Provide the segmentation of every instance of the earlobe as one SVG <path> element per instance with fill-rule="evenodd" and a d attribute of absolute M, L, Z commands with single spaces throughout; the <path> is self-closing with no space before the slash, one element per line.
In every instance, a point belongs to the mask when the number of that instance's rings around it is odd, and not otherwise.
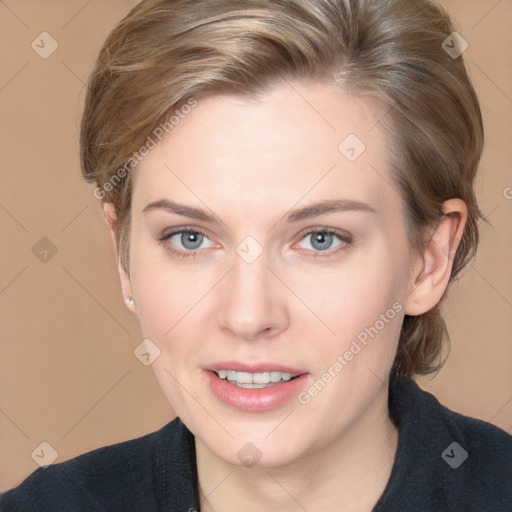
<path fill-rule="evenodd" d="M 463 200 L 457 199 L 451 199 L 443 203 L 443 216 L 439 225 L 425 246 L 422 254 L 418 256 L 418 260 L 411 278 L 411 282 L 405 306 L 405 314 L 413 316 L 422 314 L 433 308 L 442 298 L 449 283 L 455 255 L 463 233 L 467 218 L 467 208 Z"/>

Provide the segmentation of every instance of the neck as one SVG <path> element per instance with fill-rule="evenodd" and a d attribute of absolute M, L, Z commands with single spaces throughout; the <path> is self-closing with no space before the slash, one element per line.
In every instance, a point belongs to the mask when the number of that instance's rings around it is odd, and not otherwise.
<path fill-rule="evenodd" d="M 273 510 L 278 509 L 282 512 L 304 509 L 313 512 L 333 509 L 354 512 L 367 511 L 372 509 L 387 485 L 394 461 L 398 442 L 398 431 L 389 418 L 387 405 L 388 389 L 386 384 L 379 392 L 364 414 L 342 435 L 320 450 L 285 466 L 269 469 L 262 467 L 249 468 L 232 465 L 219 458 L 196 437 L 196 449 L 201 511 L 223 512 Z"/>

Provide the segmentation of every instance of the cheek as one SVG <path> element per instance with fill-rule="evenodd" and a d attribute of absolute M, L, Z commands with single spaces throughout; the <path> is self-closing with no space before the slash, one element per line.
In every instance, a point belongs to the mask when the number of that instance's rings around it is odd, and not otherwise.
<path fill-rule="evenodd" d="M 150 365 L 164 393 L 174 409 L 185 415 L 189 405 L 189 398 L 184 389 L 196 396 L 197 392 L 194 388 L 197 384 L 194 379 L 198 369 L 195 365 L 198 349 L 197 339 L 205 339 L 201 332 L 202 322 L 196 321 L 198 306 L 210 287 L 204 278 L 199 282 L 178 267 L 173 267 L 161 259 L 160 261 L 153 260 L 152 264 L 137 265 L 137 261 L 145 261 L 142 257 L 134 257 L 134 270 L 132 278 L 134 294 L 137 298 L 137 312 L 142 336 L 153 341 L 160 351 L 160 356 Z"/>
<path fill-rule="evenodd" d="M 377 261 L 363 261 L 359 264 L 348 267 L 341 272 L 339 276 L 334 276 L 326 282 L 320 291 L 311 290 L 318 305 L 318 310 L 323 312 L 339 330 L 349 329 L 355 325 L 363 325 L 369 322 L 373 323 L 392 306 L 393 302 L 403 300 L 406 281 L 403 270 L 406 266 L 406 262 L 393 259 L 393 255 L 382 254 Z"/>
<path fill-rule="evenodd" d="M 160 275 L 159 280 L 151 270 L 147 270 L 136 274 L 134 288 L 134 293 L 137 298 L 137 312 L 142 333 L 145 337 L 154 338 L 159 340 L 163 338 L 168 332 L 179 320 L 180 313 L 182 314 L 179 297 L 184 294 L 176 292 L 168 281 L 166 275 Z M 177 283 L 173 283 L 173 287 L 177 287 Z M 182 297 L 182 301 L 186 299 L 186 297 Z"/>
<path fill-rule="evenodd" d="M 197 356 L 203 349 L 202 344 L 208 339 L 207 335 L 213 325 L 207 325 L 204 311 L 211 307 L 212 295 L 211 291 L 216 280 L 213 272 L 204 269 L 200 271 L 193 269 L 194 265 L 168 262 L 163 250 L 151 250 L 145 247 L 134 248 L 133 257 L 132 284 L 137 303 L 137 314 L 142 335 L 155 343 L 160 350 L 160 355 L 151 366 L 165 393 L 175 401 L 181 394 L 180 387 L 173 378 L 177 378 L 179 382 L 187 383 L 187 390 L 193 385 L 188 381 L 197 371 Z"/>
<path fill-rule="evenodd" d="M 132 258 L 132 287 L 137 303 L 137 313 L 143 335 L 151 338 L 162 339 L 172 333 L 175 327 L 199 299 L 202 291 L 203 295 L 207 289 L 207 282 L 198 282 L 198 276 L 186 271 L 184 266 L 169 263 L 166 259 L 164 248 L 148 246 L 142 243 L 133 247 Z"/>
<path fill-rule="evenodd" d="M 404 273 L 408 263 L 407 258 L 399 258 L 390 250 L 380 250 L 378 258 L 366 258 L 357 264 L 352 265 L 338 275 L 332 275 L 330 279 L 326 279 L 323 287 L 308 286 L 312 306 L 322 321 L 323 343 L 313 349 L 322 352 L 322 364 L 335 361 L 337 356 L 347 353 L 346 361 L 358 360 L 363 365 L 371 364 L 378 368 L 391 365 L 398 340 L 404 312 L 404 306 L 407 290 L 407 280 Z"/>

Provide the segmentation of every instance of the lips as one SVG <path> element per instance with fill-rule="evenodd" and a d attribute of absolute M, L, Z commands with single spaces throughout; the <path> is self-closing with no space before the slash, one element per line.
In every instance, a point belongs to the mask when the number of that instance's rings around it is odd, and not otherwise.
<path fill-rule="evenodd" d="M 240 410 L 254 412 L 267 411 L 278 407 L 294 398 L 306 385 L 309 379 L 309 374 L 302 369 L 271 363 L 263 363 L 251 364 L 229 361 L 214 364 L 203 369 L 211 392 L 223 403 Z"/>

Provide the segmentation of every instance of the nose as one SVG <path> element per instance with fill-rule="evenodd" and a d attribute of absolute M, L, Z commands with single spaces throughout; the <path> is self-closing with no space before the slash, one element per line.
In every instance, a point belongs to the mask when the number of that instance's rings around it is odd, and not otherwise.
<path fill-rule="evenodd" d="M 233 267 L 221 285 L 218 307 L 218 324 L 221 329 L 240 340 L 251 341 L 270 338 L 285 330 L 289 324 L 289 315 L 286 303 L 286 296 L 279 282 L 268 267 L 268 262 L 264 252 L 255 262 L 248 263 L 235 254 Z"/>

